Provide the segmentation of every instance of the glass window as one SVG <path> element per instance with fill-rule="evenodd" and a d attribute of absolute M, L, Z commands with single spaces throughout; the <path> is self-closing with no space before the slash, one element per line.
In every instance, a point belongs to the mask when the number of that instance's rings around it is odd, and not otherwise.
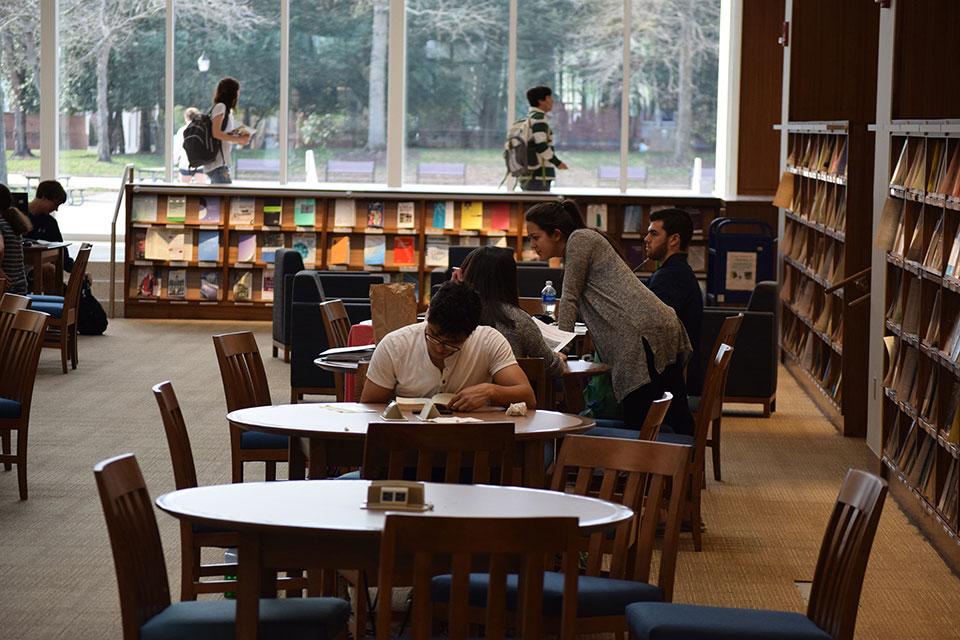
<path fill-rule="evenodd" d="M 290 100 L 288 158 L 288 180 L 292 182 L 385 182 L 388 0 L 358 3 L 353 0 L 328 0 L 319 7 L 317 2 L 309 0 L 290 0 Z"/>
<path fill-rule="evenodd" d="M 496 187 L 504 177 L 505 170 L 502 153 L 506 132 L 506 117 L 508 65 L 508 0 L 448 0 L 443 2 L 424 0 L 407 4 L 406 164 L 404 178 L 407 183 L 434 184 L 465 184 Z"/>
<path fill-rule="evenodd" d="M 0 13 L 4 26 L 0 33 L 0 102 L 5 108 L 1 110 L 0 134 L 0 182 L 7 184 L 12 190 L 24 190 L 27 186 L 27 177 L 40 174 L 39 55 L 39 14 L 24 9 L 18 11 L 13 4 L 7 4 Z M 31 178 L 30 186 L 35 187 L 37 182 Z"/>

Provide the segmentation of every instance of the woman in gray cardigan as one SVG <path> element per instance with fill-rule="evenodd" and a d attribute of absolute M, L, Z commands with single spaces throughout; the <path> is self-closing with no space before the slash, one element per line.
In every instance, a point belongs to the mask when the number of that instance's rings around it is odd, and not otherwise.
<path fill-rule="evenodd" d="M 653 401 L 669 390 L 674 396 L 665 421 L 676 433 L 693 435 L 693 420 L 687 402 L 683 366 L 692 351 L 688 336 L 672 308 L 662 302 L 636 277 L 608 238 L 596 230 L 586 228 L 577 205 L 571 200 L 537 204 L 529 209 L 525 216 L 532 247 L 543 261 L 555 257 L 564 258 L 563 294 L 559 303 L 558 323 L 561 330 L 571 331 L 579 314 L 585 322 L 602 361 L 610 365 L 614 394 L 623 407 L 625 427 L 639 430 Z"/>

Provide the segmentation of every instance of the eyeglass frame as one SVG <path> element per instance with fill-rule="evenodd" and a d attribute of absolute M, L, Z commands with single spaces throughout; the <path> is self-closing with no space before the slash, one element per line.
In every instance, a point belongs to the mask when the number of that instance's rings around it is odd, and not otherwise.
<path fill-rule="evenodd" d="M 445 342 L 433 335 L 428 331 L 424 330 L 424 334 L 427 340 L 432 343 L 449 351 L 451 355 L 462 350 L 463 346 L 462 345 L 458 346 Z"/>

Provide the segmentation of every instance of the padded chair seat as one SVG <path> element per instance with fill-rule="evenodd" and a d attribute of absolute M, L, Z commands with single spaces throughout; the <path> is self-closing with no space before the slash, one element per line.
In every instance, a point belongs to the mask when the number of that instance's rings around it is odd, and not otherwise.
<path fill-rule="evenodd" d="M 709 607 L 690 605 L 645 602 L 630 605 L 626 609 L 627 623 L 633 639 L 640 640 L 831 640 L 831 636 L 819 628 L 805 616 L 798 613 L 761 610 Z"/>
<path fill-rule="evenodd" d="M 241 435 L 241 449 L 287 449 L 289 446 L 288 437 L 283 436 L 252 431 L 243 431 Z"/>
<path fill-rule="evenodd" d="M 688 406 L 691 413 L 698 413 L 701 401 L 701 396 L 688 395 Z"/>
<path fill-rule="evenodd" d="M 30 307 L 32 310 L 46 313 L 55 318 L 61 318 L 63 311 L 63 302 L 54 302 L 32 301 Z"/>
<path fill-rule="evenodd" d="M 594 617 L 623 615 L 626 606 L 634 602 L 660 602 L 664 598 L 660 588 L 647 583 L 590 576 L 579 576 L 577 598 L 577 617 Z M 564 582 L 564 574 L 557 572 L 544 572 L 544 614 L 559 615 L 561 611 Z M 489 575 L 484 573 L 469 574 L 468 600 L 471 606 L 482 607 L 486 606 Z M 432 578 L 432 594 L 435 602 L 445 602 L 449 600 L 451 578 L 448 574 Z M 508 610 L 516 610 L 518 578 L 516 574 L 507 575 L 506 600 Z"/>
<path fill-rule="evenodd" d="M 683 445 L 694 446 L 695 444 L 695 440 L 694 436 L 686 434 L 681 434 L 670 432 L 665 432 L 661 431 L 657 436 L 657 441 L 666 443 Z"/>
<path fill-rule="evenodd" d="M 21 404 L 20 402 L 5 398 L 0 398 L 0 418 L 4 418 L 13 419 L 21 417 Z"/>
<path fill-rule="evenodd" d="M 261 638 L 290 638 L 295 637 L 321 639 L 338 637 L 347 621 L 350 610 L 349 603 L 339 598 L 291 598 L 287 599 L 261 599 L 259 609 Z M 145 623 L 140 630 L 140 640 L 233 640 L 235 636 L 235 601 L 224 600 L 178 602 L 171 605 Z"/>
<path fill-rule="evenodd" d="M 29 294 L 28 297 L 34 302 L 51 302 L 63 304 L 65 300 L 63 296 L 52 295 L 38 294 Z"/>
<path fill-rule="evenodd" d="M 629 439 L 639 439 L 640 432 L 637 430 L 623 428 L 605 427 L 598 426 L 584 432 L 584 435 L 590 436 Z"/>

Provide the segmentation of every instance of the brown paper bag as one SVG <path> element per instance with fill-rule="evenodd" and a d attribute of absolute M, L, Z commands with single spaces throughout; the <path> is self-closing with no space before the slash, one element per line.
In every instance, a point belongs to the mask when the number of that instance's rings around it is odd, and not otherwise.
<path fill-rule="evenodd" d="M 378 342 L 389 332 L 417 322 L 417 305 L 413 284 L 406 283 L 402 284 L 379 284 L 370 286 L 370 295 L 372 319 L 374 335 L 374 342 Z"/>

